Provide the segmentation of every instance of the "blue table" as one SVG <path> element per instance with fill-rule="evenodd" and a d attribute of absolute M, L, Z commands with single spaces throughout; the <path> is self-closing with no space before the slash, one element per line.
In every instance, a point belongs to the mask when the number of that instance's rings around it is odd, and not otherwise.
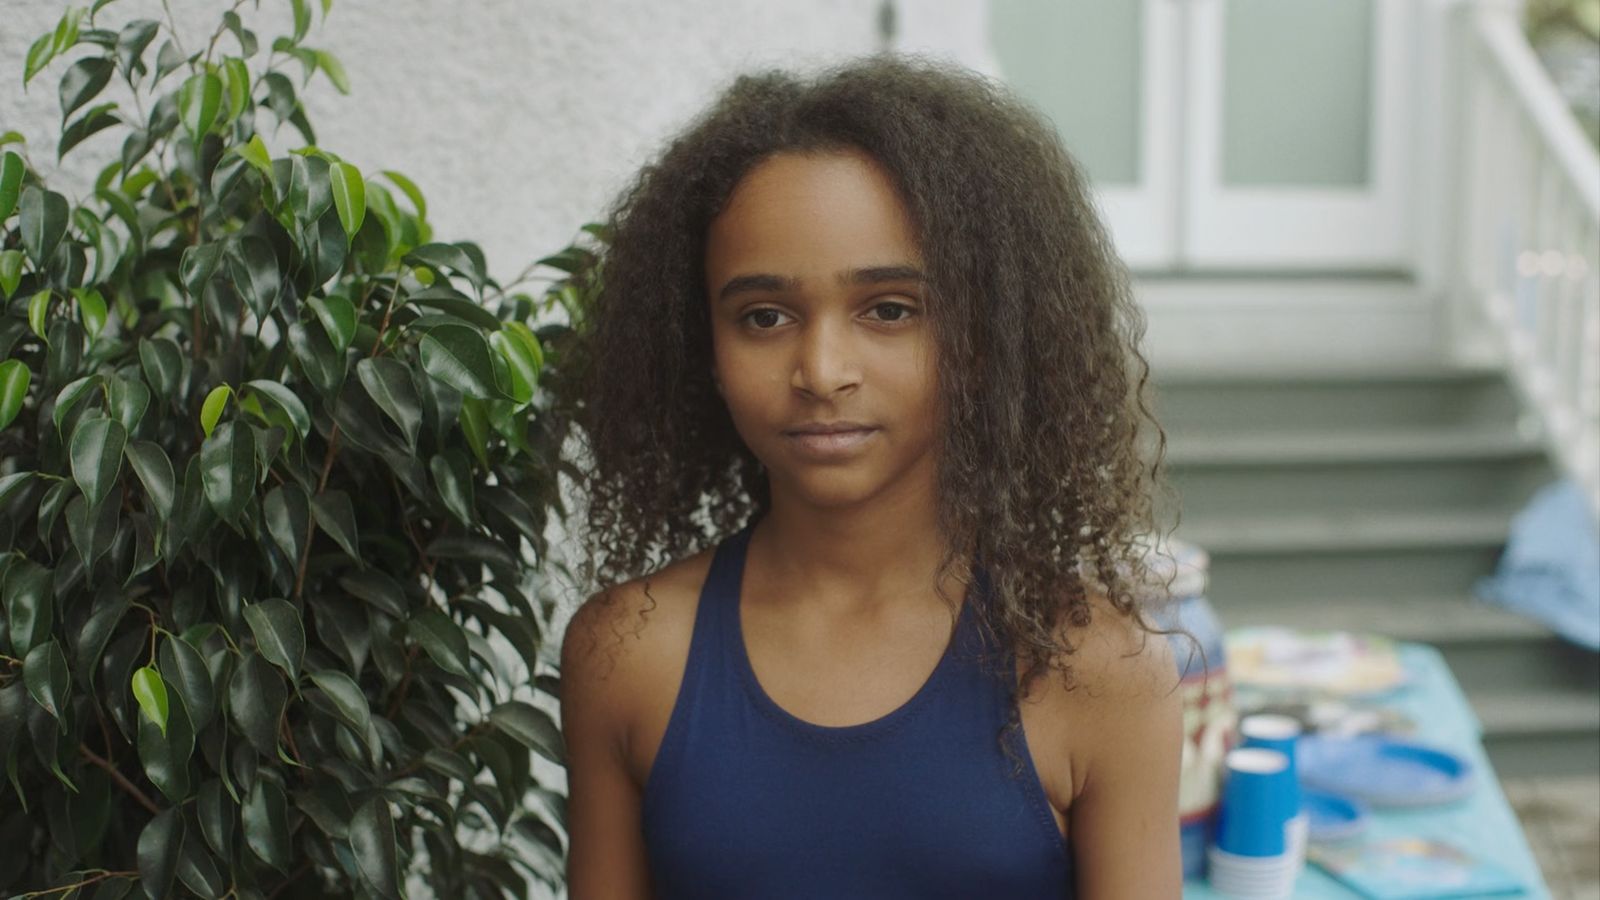
<path fill-rule="evenodd" d="M 1385 697 L 1385 704 L 1403 711 L 1417 723 L 1415 738 L 1459 753 L 1471 762 L 1477 774 L 1477 788 L 1465 799 L 1446 805 L 1410 810 L 1373 810 L 1371 823 L 1362 839 L 1414 836 L 1443 839 L 1494 862 L 1521 878 L 1528 890 L 1502 897 L 1547 898 L 1551 896 L 1517 819 L 1505 797 L 1482 744 L 1482 727 L 1438 650 L 1425 644 L 1399 643 L 1400 660 L 1413 680 Z M 1296 886 L 1295 898 L 1350 898 L 1363 896 L 1333 878 L 1313 863 L 1308 863 Z M 1225 898 L 1198 879 L 1184 884 L 1185 899 Z"/>

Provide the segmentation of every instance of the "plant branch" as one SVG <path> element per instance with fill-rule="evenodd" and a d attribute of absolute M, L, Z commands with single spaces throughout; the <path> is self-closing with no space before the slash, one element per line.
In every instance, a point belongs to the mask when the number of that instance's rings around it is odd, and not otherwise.
<path fill-rule="evenodd" d="M 88 870 L 99 872 L 95 876 L 73 883 L 17 895 L 16 900 L 26 900 L 30 898 L 41 897 L 60 892 L 67 892 L 114 877 L 138 877 L 140 873 L 136 870 L 122 870 L 118 871 L 102 870 Z"/>
<path fill-rule="evenodd" d="M 155 803 L 122 774 L 118 768 L 86 747 L 80 744 L 79 749 L 81 754 L 90 762 L 98 766 L 107 772 L 113 781 L 143 806 L 152 814 L 158 814 L 161 810 Z"/>
<path fill-rule="evenodd" d="M 304 582 L 315 526 L 315 516 L 308 516 L 305 539 L 297 569 L 294 591 L 294 598 L 299 599 L 302 595 Z M 319 479 L 316 495 L 320 495 L 325 488 L 338 447 L 339 427 L 336 422 L 330 433 L 329 442 Z"/>

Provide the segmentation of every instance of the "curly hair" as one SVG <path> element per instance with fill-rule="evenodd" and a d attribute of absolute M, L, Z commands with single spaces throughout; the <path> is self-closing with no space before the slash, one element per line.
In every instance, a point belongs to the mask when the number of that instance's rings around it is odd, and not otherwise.
<path fill-rule="evenodd" d="M 739 437 L 710 375 L 711 333 L 704 264 L 707 229 L 745 173 L 772 154 L 864 150 L 887 170 L 909 212 L 925 265 L 928 315 L 937 345 L 941 421 L 937 489 L 938 525 L 948 545 L 937 583 L 963 559 L 980 563 L 992 586 L 980 625 L 1024 664 L 1023 695 L 1050 668 L 1073 688 L 1069 631 L 1091 623 L 1090 585 L 1148 636 L 1188 632 L 1158 630 L 1142 616 L 1163 593 L 1151 590 L 1148 537 L 1153 529 L 1152 489 L 1162 487 L 1166 437 L 1145 403 L 1149 366 L 1137 347 L 1146 327 L 1124 268 L 1095 212 L 1085 177 L 1047 120 L 1002 85 L 956 65 L 922 57 L 881 53 L 826 68 L 808 80 L 777 70 L 743 75 L 639 172 L 609 209 L 601 282 L 583 316 L 574 358 L 575 418 L 587 458 L 580 486 L 586 508 L 579 527 L 590 586 L 623 582 L 711 545 L 762 515 L 772 502 L 763 468 Z M 1018 686 L 1011 672 L 1008 720 L 997 739 L 1020 771 L 1005 732 L 1019 732 Z M 1141 454 L 1142 419 L 1156 428 L 1155 459 L 1146 467 Z"/>

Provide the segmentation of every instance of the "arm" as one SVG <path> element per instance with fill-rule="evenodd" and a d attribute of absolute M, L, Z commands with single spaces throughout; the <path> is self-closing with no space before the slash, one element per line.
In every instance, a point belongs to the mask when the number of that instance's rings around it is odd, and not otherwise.
<path fill-rule="evenodd" d="M 651 893 L 640 814 L 641 797 L 624 764 L 623 701 L 627 693 L 626 642 L 611 641 L 613 630 L 607 624 L 614 612 L 592 598 L 577 610 L 567 627 L 561 651 L 561 721 L 568 754 L 568 820 L 567 889 L 572 900 L 604 899 L 649 900 Z"/>
<path fill-rule="evenodd" d="M 1176 689 L 1179 677 L 1166 636 L 1140 634 L 1136 626 L 1115 613 L 1096 615 L 1097 620 L 1116 619 L 1106 630 L 1116 637 L 1090 636 L 1080 648 L 1079 676 L 1085 689 L 1081 702 L 1085 712 L 1079 733 L 1087 736 L 1084 782 L 1070 809 L 1078 896 L 1091 900 L 1179 898 L 1183 892 L 1178 797 L 1183 732 L 1181 695 Z"/>

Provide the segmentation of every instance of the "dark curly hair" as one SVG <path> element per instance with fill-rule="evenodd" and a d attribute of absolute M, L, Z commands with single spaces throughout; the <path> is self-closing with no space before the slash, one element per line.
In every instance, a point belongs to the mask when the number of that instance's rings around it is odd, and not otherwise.
<path fill-rule="evenodd" d="M 575 357 L 575 417 L 587 457 L 580 486 L 587 507 L 579 528 L 590 588 L 630 580 L 711 545 L 762 515 L 771 504 L 766 475 L 738 435 L 711 378 L 711 333 L 703 261 L 708 228 L 743 175 L 773 153 L 861 150 L 883 165 L 900 191 L 923 253 L 944 426 L 937 479 L 939 524 L 949 546 L 937 582 L 964 558 L 980 563 L 993 585 L 982 626 L 1024 664 L 1023 696 L 1048 668 L 1073 686 L 1069 630 L 1090 624 L 1089 584 L 1148 635 L 1187 632 L 1158 630 L 1141 616 L 1162 593 L 1148 580 L 1153 488 L 1162 486 L 1166 438 L 1144 401 L 1150 366 L 1137 348 L 1146 324 L 1132 298 L 1128 275 L 1095 211 L 1085 178 L 1047 120 L 1001 85 L 966 69 L 923 57 L 879 53 L 824 70 L 808 81 L 778 70 L 742 76 L 644 168 L 610 207 L 599 287 L 583 315 Z M 1010 676 L 1009 720 L 998 737 L 1010 760 L 1018 762 L 1005 733 L 1020 730 L 1016 678 Z M 1145 467 L 1140 418 L 1156 428 L 1155 460 Z"/>

